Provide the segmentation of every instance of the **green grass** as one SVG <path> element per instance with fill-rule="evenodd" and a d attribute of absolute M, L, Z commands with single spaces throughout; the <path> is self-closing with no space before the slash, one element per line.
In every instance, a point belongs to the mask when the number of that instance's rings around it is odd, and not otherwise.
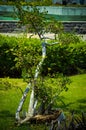
<path fill-rule="evenodd" d="M 74 110 L 78 112 L 84 111 L 85 113 L 86 111 L 86 74 L 82 74 L 84 75 L 78 75 L 70 77 L 70 78 L 72 82 L 69 87 L 69 90 L 66 92 L 62 92 L 61 97 L 62 95 L 62 100 L 64 101 L 65 105 L 64 107 L 63 105 L 63 109 L 66 111 L 69 110 L 70 111 Z"/>
<path fill-rule="evenodd" d="M 15 79 L 3 78 L 5 79 L 0 79 L 0 129 L 3 130 L 33 130 L 37 129 L 40 130 L 44 130 L 44 126 L 40 125 L 35 126 L 31 125 L 23 125 L 20 127 L 15 126 L 15 112 L 17 108 L 19 102 L 22 95 L 22 93 L 20 89 L 19 88 L 20 86 L 23 90 L 25 89 L 27 84 L 21 79 Z M 82 75 L 71 76 L 70 78 L 72 82 L 69 87 L 69 90 L 66 92 L 62 92 L 60 96 L 61 96 L 61 98 L 65 104 L 64 106 L 57 98 L 57 106 L 63 109 L 64 112 L 68 112 L 72 110 L 79 112 L 83 111 L 86 112 L 86 74 L 82 74 Z M 26 100 L 25 105 L 23 109 L 25 110 L 27 109 L 27 105 L 29 98 L 29 94 Z"/>

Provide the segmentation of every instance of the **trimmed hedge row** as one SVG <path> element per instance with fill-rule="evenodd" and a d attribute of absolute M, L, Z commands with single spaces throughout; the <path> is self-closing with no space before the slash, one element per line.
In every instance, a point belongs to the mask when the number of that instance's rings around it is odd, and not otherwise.
<path fill-rule="evenodd" d="M 28 39 L 24 37 L 12 37 L 0 35 L 0 77 L 7 77 L 5 76 L 14 77 L 21 77 L 22 71 L 25 67 L 28 68 L 31 66 L 32 67 L 37 65 L 36 62 L 38 63 L 40 61 L 41 51 L 41 47 L 40 40 L 36 39 Z M 59 72 L 64 74 L 67 75 L 72 75 L 86 72 L 86 42 L 82 42 L 75 44 L 76 43 L 66 44 L 60 44 L 52 46 L 48 46 L 47 49 L 47 56 L 43 65 L 42 69 L 42 73 L 43 75 L 47 75 L 48 74 L 53 75 Z"/>
<path fill-rule="evenodd" d="M 14 61 L 15 57 L 14 53 L 14 49 L 17 45 L 18 43 L 18 39 L 14 37 L 12 37 L 4 36 L 0 35 L 0 77 L 4 77 L 8 76 L 12 77 L 16 77 L 22 74 L 21 73 L 21 72 L 15 68 L 15 66 L 16 62 Z"/>
<path fill-rule="evenodd" d="M 48 72 L 52 74 L 54 73 L 54 74 L 58 72 L 68 75 L 72 75 L 85 72 L 86 70 L 86 45 L 84 44 L 80 44 L 80 43 L 76 45 L 75 44 L 69 45 L 59 45 L 54 47 L 50 47 L 52 48 L 48 50 L 48 58 L 47 56 L 46 61 L 44 65 L 44 67 L 48 70 L 46 71 L 50 71 Z M 47 68 L 52 68 L 50 69 Z"/>

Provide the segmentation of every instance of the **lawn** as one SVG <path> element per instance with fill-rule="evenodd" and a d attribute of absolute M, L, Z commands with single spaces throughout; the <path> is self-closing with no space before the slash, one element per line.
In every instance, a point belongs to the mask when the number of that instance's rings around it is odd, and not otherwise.
<path fill-rule="evenodd" d="M 31 125 L 23 125 L 19 127 L 15 126 L 15 112 L 19 102 L 22 95 L 22 92 L 20 88 L 25 89 L 27 84 L 21 79 L 17 79 L 3 78 L 5 79 L 0 79 L 0 129 L 3 130 L 33 130 L 37 129 L 40 130 L 44 130 L 44 126 L 40 125 L 35 126 Z M 86 74 L 80 74 L 82 75 L 71 76 L 70 78 L 72 82 L 71 83 L 67 92 L 62 92 L 61 94 L 61 98 L 65 105 L 63 105 L 57 98 L 57 106 L 63 109 L 64 113 L 74 110 L 77 112 L 81 112 L 82 111 L 86 112 Z M 25 105 L 23 109 L 25 110 L 27 109 L 27 105 L 29 96 L 29 94 L 26 100 Z"/>
<path fill-rule="evenodd" d="M 61 95 L 63 100 L 65 104 L 65 106 L 63 106 L 63 108 L 65 111 L 68 110 L 74 110 L 78 112 L 82 111 L 86 112 L 86 74 L 82 74 L 84 75 L 80 75 L 72 76 L 70 77 L 71 81 L 71 83 L 69 87 L 69 90 L 66 92 L 62 92 L 62 94 Z"/>

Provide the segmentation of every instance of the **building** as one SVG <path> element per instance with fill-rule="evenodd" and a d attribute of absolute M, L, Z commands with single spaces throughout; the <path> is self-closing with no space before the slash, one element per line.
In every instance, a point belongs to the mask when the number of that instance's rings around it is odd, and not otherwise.
<path fill-rule="evenodd" d="M 53 0 L 51 1 L 55 4 L 63 4 L 64 5 L 69 4 L 73 4 L 86 5 L 86 0 Z"/>
<path fill-rule="evenodd" d="M 52 3 L 55 4 L 63 4 L 61 5 L 73 4 L 86 5 L 86 0 L 52 0 Z M 36 1 L 38 0 L 23 0 L 26 2 Z M 3 2 L 7 2 L 9 0 L 2 0 Z M 13 1 L 15 0 L 11 0 L 9 1 Z M 39 0 L 42 1 L 44 0 Z"/>

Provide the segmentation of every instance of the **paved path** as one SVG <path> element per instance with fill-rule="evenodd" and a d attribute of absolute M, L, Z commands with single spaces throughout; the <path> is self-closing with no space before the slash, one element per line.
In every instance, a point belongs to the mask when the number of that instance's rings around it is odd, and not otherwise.
<path fill-rule="evenodd" d="M 25 35 L 27 38 L 33 37 L 31 38 L 39 38 L 39 36 L 34 34 L 34 35 L 31 33 L 26 34 L 22 33 L 0 33 L 0 34 L 5 35 L 12 36 L 21 37 Z M 52 39 L 54 39 L 54 34 L 52 33 L 47 33 L 43 36 L 48 37 Z M 84 34 L 82 34 L 78 36 L 81 36 L 82 40 L 86 41 L 86 34 L 82 35 Z"/>

